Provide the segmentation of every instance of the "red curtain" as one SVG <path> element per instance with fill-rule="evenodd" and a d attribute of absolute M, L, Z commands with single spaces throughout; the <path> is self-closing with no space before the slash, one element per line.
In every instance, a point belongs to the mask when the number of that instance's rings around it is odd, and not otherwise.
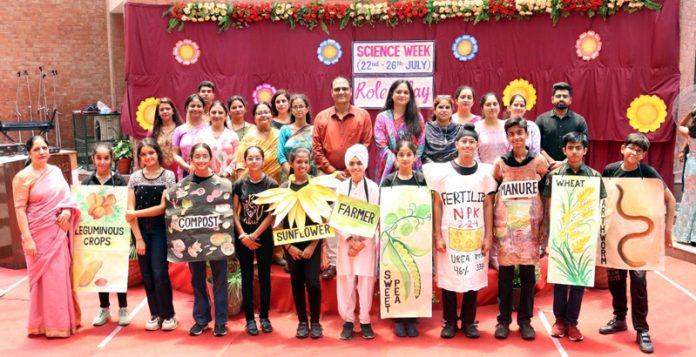
<path fill-rule="evenodd" d="M 139 102 L 148 97 L 170 96 L 182 109 L 184 98 L 195 91 L 200 80 L 209 79 L 216 83 L 216 98 L 225 100 L 234 94 L 240 94 L 249 101 L 256 86 L 266 83 L 295 92 L 305 93 L 309 97 L 313 114 L 331 105 L 330 82 L 337 75 L 351 76 L 351 41 L 436 40 L 435 90 L 437 94 L 452 94 L 460 84 L 470 84 L 479 95 L 491 90 L 502 97 L 502 91 L 512 79 L 525 78 L 537 89 L 538 103 L 527 115 L 530 120 L 551 108 L 551 84 L 567 80 L 574 88 L 572 109 L 587 118 L 591 140 L 588 164 L 599 171 L 608 163 L 622 159 L 619 150 L 623 138 L 634 130 L 628 123 L 625 112 L 633 99 L 642 94 L 656 94 L 667 103 L 670 116 L 656 132 L 648 134 L 652 145 L 646 162 L 656 168 L 669 185 L 673 180 L 672 167 L 675 127 L 671 118 L 671 105 L 679 90 L 679 4 L 675 1 L 665 1 L 660 12 L 644 10 L 631 14 L 622 12 L 605 21 L 601 17 L 588 18 L 574 14 L 560 20 L 556 28 L 546 16 L 537 16 L 529 20 L 507 20 L 475 24 L 452 19 L 430 27 L 417 21 L 392 28 L 385 26 L 339 29 L 337 25 L 329 26 L 330 36 L 319 29 L 312 31 L 299 27 L 292 30 L 283 23 L 259 23 L 240 30 L 218 31 L 214 23 L 187 23 L 183 31 L 167 33 L 167 19 L 161 16 L 167 6 L 126 3 L 124 7 L 127 87 L 123 106 L 122 127 L 137 139 L 145 135 L 134 118 Z M 601 36 L 602 46 L 600 56 L 588 63 L 576 55 L 575 42 L 580 34 L 591 29 Z M 474 36 L 479 44 L 476 58 L 461 63 L 452 54 L 451 45 L 462 33 Z M 172 53 L 175 43 L 188 38 L 200 45 L 201 55 L 197 63 L 187 66 L 178 63 Z M 342 47 L 343 56 L 336 65 L 326 66 L 317 60 L 317 46 L 328 37 L 336 40 Z"/>

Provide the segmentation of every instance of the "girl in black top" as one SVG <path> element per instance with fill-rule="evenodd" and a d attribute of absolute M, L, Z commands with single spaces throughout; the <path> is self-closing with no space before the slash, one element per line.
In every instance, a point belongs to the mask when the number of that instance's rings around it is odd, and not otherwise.
<path fill-rule="evenodd" d="M 235 211 L 240 213 L 234 216 L 235 220 L 235 228 L 238 239 L 234 242 L 239 261 L 242 275 L 242 287 L 243 303 L 246 319 L 246 330 L 248 334 L 254 336 L 258 335 L 258 330 L 254 316 L 253 287 L 254 273 L 253 275 L 254 257 L 256 255 L 259 282 L 260 286 L 260 299 L 259 314 L 262 331 L 266 333 L 272 332 L 272 326 L 268 316 L 270 304 L 271 286 L 270 270 L 274 245 L 271 227 L 273 217 L 267 211 L 267 205 L 257 205 L 253 202 L 257 194 L 268 189 L 278 187 L 277 182 L 263 173 L 264 152 L 259 146 L 250 146 L 244 151 L 243 155 L 248 174 L 238 180 L 233 186 L 233 203 Z"/>
<path fill-rule="evenodd" d="M 113 154 L 111 146 L 106 143 L 97 143 L 92 152 L 91 159 L 95 167 L 95 171 L 87 178 L 80 183 L 83 185 L 97 185 L 120 186 L 126 186 L 127 182 L 121 175 L 111 170 L 113 165 Z M 99 292 L 100 308 L 93 321 L 93 326 L 101 326 L 110 320 L 110 305 L 108 292 Z M 119 326 L 127 326 L 130 322 L 129 314 L 127 308 L 127 292 L 117 293 L 119 305 Z"/>
<path fill-rule="evenodd" d="M 406 138 L 397 143 L 397 161 L 399 169 L 385 177 L 380 187 L 388 187 L 406 185 L 422 187 L 426 187 L 426 182 L 422 173 L 413 170 L 413 164 L 416 159 L 416 153 L 417 149 L 414 143 Z M 399 337 L 415 337 L 419 335 L 416 323 L 416 318 L 394 318 L 394 326 L 395 334 Z"/>

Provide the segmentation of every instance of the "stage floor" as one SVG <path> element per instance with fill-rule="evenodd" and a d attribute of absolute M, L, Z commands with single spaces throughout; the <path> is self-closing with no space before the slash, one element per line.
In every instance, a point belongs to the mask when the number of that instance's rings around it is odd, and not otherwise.
<path fill-rule="evenodd" d="M 141 327 L 149 317 L 142 286 L 130 290 L 128 299 L 133 320 L 132 325 L 121 328 L 113 321 L 101 327 L 92 327 L 91 321 L 98 307 L 97 294 L 81 294 L 80 299 L 83 313 L 82 326 L 76 335 L 68 339 L 27 338 L 26 333 L 28 287 L 25 270 L 0 269 L 0 294 L 7 292 L 0 300 L 0 356 L 27 355 L 76 356 L 107 355 L 234 356 L 245 353 L 255 356 L 305 356 L 309 355 L 342 356 L 414 356 L 426 353 L 432 356 L 490 355 L 527 356 L 642 356 L 635 342 L 635 332 L 631 330 L 610 336 L 599 335 L 598 328 L 610 319 L 612 314 L 610 296 L 607 290 L 588 289 L 584 298 L 579 327 L 585 335 L 585 341 L 577 343 L 564 339 L 556 340 L 549 336 L 550 325 L 554 320 L 552 312 L 552 295 L 547 289 L 536 297 L 533 324 L 537 332 L 537 340 L 528 342 L 521 339 L 513 322 L 510 338 L 501 342 L 493 337 L 497 305 L 479 306 L 477 317 L 482 336 L 479 340 L 466 339 L 461 333 L 451 340 L 439 339 L 441 311 L 434 311 L 432 319 L 421 319 L 419 326 L 422 335 L 417 338 L 398 338 L 393 335 L 390 322 L 378 319 L 373 313 L 373 323 L 377 337 L 371 341 L 365 341 L 358 337 L 346 342 L 338 339 L 342 323 L 337 315 L 327 314 L 321 317 L 325 336 L 319 340 L 299 340 L 294 337 L 297 322 L 294 313 L 270 312 L 275 332 L 250 338 L 243 330 L 244 320 L 241 314 L 230 319 L 228 336 L 213 337 L 211 331 L 197 337 L 188 336 L 188 330 L 193 322 L 191 315 L 192 295 L 174 291 L 174 301 L 180 325 L 177 330 L 170 332 L 147 332 Z M 692 320 L 696 314 L 696 266 L 667 256 L 667 270 L 663 273 L 648 273 L 650 312 L 648 318 L 657 356 L 696 356 L 696 331 Z M 116 297 L 112 296 L 112 319 L 116 314 Z"/>

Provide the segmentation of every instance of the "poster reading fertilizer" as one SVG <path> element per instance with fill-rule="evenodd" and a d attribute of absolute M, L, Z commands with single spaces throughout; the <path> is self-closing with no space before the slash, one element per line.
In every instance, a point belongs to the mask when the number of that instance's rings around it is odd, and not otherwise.
<path fill-rule="evenodd" d="M 381 206 L 380 217 L 380 266 L 379 273 L 381 318 L 416 317 L 432 317 L 432 207 L 430 190 L 424 187 L 398 186 L 381 188 L 380 195 Z"/>
<path fill-rule="evenodd" d="M 583 286 L 594 286 L 596 247 L 600 224 L 600 177 L 592 177 L 559 175 L 553 176 L 550 215 L 550 225 L 548 249 L 549 255 L 548 282 L 570 285 Z"/>
<path fill-rule="evenodd" d="M 349 197 L 345 195 L 339 195 L 331 216 L 329 223 L 333 228 L 338 229 L 348 234 L 364 237 L 372 238 L 379 221 L 379 217 L 380 207 L 361 200 Z"/>
<path fill-rule="evenodd" d="M 75 186 L 73 194 L 81 210 L 81 217 L 75 232 L 74 241 L 73 266 L 73 284 L 80 292 L 127 292 L 128 264 L 131 240 L 130 227 L 125 218 L 127 191 L 127 187 L 99 186 Z"/>
<path fill-rule="evenodd" d="M 662 181 L 658 179 L 626 178 L 603 178 L 608 196 L 601 211 L 602 215 L 602 221 L 597 259 L 598 265 L 611 268 L 630 270 L 664 270 L 665 251 L 664 246 L 665 216 L 666 212 L 665 205 L 660 203 L 664 200 L 664 187 Z M 650 201 L 656 204 L 645 204 Z"/>
<path fill-rule="evenodd" d="M 165 200 L 166 204 L 165 219 L 167 228 L 168 260 L 174 262 L 203 261 L 224 259 L 234 254 L 234 231 L 233 212 L 231 194 L 231 184 L 228 180 L 214 176 L 198 184 L 186 179 L 174 188 L 165 191 Z"/>

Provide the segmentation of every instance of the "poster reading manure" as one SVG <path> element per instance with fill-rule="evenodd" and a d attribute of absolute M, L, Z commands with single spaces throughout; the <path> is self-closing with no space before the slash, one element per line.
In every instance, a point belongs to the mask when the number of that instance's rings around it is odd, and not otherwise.
<path fill-rule="evenodd" d="M 570 285 L 583 286 L 594 286 L 596 247 L 600 224 L 600 177 L 558 175 L 553 177 L 552 184 L 553 185 L 550 210 L 550 225 L 548 249 L 549 255 L 548 282 Z"/>
<path fill-rule="evenodd" d="M 99 186 L 86 186 L 76 186 L 73 190 L 73 195 L 80 208 L 81 216 L 75 232 L 74 240 L 73 265 L 73 284 L 80 292 L 127 292 L 128 264 L 131 240 L 130 227 L 125 218 L 127 191 L 127 187 Z"/>
<path fill-rule="evenodd" d="M 664 245 L 665 219 L 666 209 L 664 203 L 664 186 L 661 180 L 652 178 L 647 179 L 637 178 L 603 178 L 608 196 L 602 208 L 602 223 L 600 231 L 600 240 L 597 252 L 597 265 L 616 269 L 635 270 L 664 270 L 665 250 Z"/>
<path fill-rule="evenodd" d="M 233 211 L 231 195 L 231 184 L 228 180 L 215 176 L 198 184 L 185 179 L 175 187 L 164 192 L 166 205 L 165 218 L 167 230 L 168 260 L 174 262 L 204 261 L 225 259 L 235 253 L 234 242 L 234 232 Z"/>
<path fill-rule="evenodd" d="M 380 195 L 381 206 L 380 215 L 380 267 L 379 271 L 380 309 L 382 318 L 414 317 L 432 317 L 432 203 L 431 192 L 427 187 L 397 186 L 381 188 Z"/>

